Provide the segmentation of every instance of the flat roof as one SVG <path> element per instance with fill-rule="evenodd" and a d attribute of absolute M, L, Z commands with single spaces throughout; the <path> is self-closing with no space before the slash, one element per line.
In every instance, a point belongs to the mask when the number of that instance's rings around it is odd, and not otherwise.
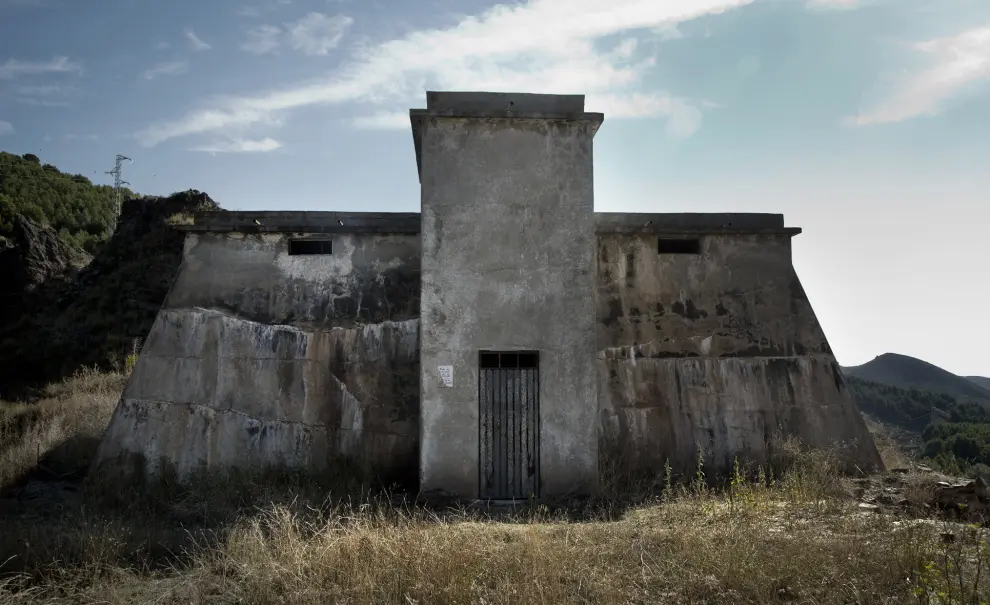
<path fill-rule="evenodd" d="M 178 230 L 197 232 L 242 232 L 263 233 L 267 232 L 288 233 L 395 233 L 418 234 L 420 230 L 420 213 L 384 213 L 316 211 L 204 211 L 193 214 L 194 222 L 190 225 L 175 225 Z"/>
<path fill-rule="evenodd" d="M 176 229 L 191 232 L 309 233 L 367 233 L 420 234 L 420 212 L 392 213 L 313 211 L 204 211 L 193 214 L 194 224 L 176 225 Z M 771 234 L 794 235 L 801 233 L 801 228 L 784 226 L 783 214 L 759 213 L 596 213 L 596 233 L 678 235 L 703 234 Z"/>
<path fill-rule="evenodd" d="M 409 109 L 418 173 L 421 178 L 422 158 L 421 134 L 424 121 L 431 118 L 531 119 L 571 121 L 585 121 L 601 124 L 605 114 L 585 112 L 584 106 L 585 96 L 580 94 L 548 94 L 452 91 L 426 91 L 427 109 Z"/>
<path fill-rule="evenodd" d="M 769 213 L 596 213 L 596 233 L 634 233 L 669 234 L 776 234 L 797 235 L 802 229 L 794 227 L 785 227 L 783 214 Z"/>

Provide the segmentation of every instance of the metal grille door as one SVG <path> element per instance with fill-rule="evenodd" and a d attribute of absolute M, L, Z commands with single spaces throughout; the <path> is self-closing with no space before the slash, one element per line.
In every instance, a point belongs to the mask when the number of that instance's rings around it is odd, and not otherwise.
<path fill-rule="evenodd" d="M 535 352 L 481 352 L 479 358 L 480 452 L 480 496 L 484 499 L 524 499 L 538 496 L 539 482 L 539 354 Z"/>

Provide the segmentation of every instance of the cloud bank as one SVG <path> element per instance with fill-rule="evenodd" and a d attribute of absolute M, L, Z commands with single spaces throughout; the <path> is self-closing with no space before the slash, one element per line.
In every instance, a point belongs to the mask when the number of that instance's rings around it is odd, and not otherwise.
<path fill-rule="evenodd" d="M 954 36 L 929 40 L 914 45 L 914 49 L 929 58 L 929 66 L 899 79 L 892 93 L 866 111 L 847 119 L 847 123 L 860 126 L 901 122 L 915 117 L 935 115 L 943 109 L 946 102 L 980 81 L 990 80 L 990 26 L 965 30 Z"/>
<path fill-rule="evenodd" d="M 652 58 L 636 59 L 635 30 L 666 27 L 748 4 L 753 0 L 617 0 L 604 4 L 597 0 L 531 0 L 525 3 L 496 6 L 477 16 L 467 17 L 449 28 L 416 31 L 398 39 L 358 48 L 334 75 L 326 79 L 253 94 L 204 100 L 201 107 L 179 118 L 154 124 L 135 134 L 142 144 L 150 147 L 177 137 L 239 130 L 276 119 L 295 109 L 324 104 L 364 103 L 372 105 L 371 116 L 357 119 L 356 124 L 378 127 L 395 121 L 380 116 L 406 110 L 411 104 L 421 103 L 425 88 L 472 90 L 587 93 L 589 107 L 615 118 L 657 116 L 668 117 L 668 134 L 687 137 L 700 125 L 700 109 L 661 90 L 642 91 L 642 78 L 654 64 Z M 604 38 L 618 35 L 627 39 L 603 48 Z"/>
<path fill-rule="evenodd" d="M 23 61 L 10 59 L 0 65 L 0 79 L 11 79 L 22 76 L 56 73 L 81 73 L 82 69 L 80 65 L 71 61 L 67 57 L 61 56 L 47 61 Z"/>
<path fill-rule="evenodd" d="M 189 149 L 192 151 L 196 151 L 214 154 L 219 153 L 240 153 L 267 152 L 276 150 L 282 147 L 282 143 L 271 138 L 265 138 L 260 140 L 240 139 L 233 139 L 195 147 Z"/>

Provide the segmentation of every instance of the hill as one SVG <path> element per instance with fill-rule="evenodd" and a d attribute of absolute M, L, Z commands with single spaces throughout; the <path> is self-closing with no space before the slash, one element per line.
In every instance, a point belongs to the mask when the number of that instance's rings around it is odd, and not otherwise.
<path fill-rule="evenodd" d="M 966 473 L 990 478 L 990 408 L 976 399 L 959 399 L 949 395 L 914 388 L 906 389 L 848 376 L 846 382 L 860 411 L 882 422 L 910 432 L 923 442 L 921 453 L 932 465 L 948 473 Z"/>
<path fill-rule="evenodd" d="M 14 228 L 15 217 L 20 215 L 38 224 L 51 226 L 62 240 L 93 255 L 109 235 L 114 218 L 113 187 L 94 184 L 84 175 L 64 173 L 51 164 L 45 164 L 34 154 L 16 155 L 0 151 L 0 239 L 9 239 Z M 123 200 L 136 197 L 132 191 L 125 189 L 121 191 Z"/>
<path fill-rule="evenodd" d="M 990 377 L 972 376 L 968 376 L 964 378 L 966 378 L 972 382 L 985 389 L 990 390 Z"/>
<path fill-rule="evenodd" d="M 844 375 L 906 389 L 920 389 L 948 395 L 957 398 L 969 398 L 990 404 L 990 390 L 971 380 L 954 374 L 932 364 L 913 357 L 891 353 L 886 353 L 863 365 L 843 368 Z"/>
<path fill-rule="evenodd" d="M 14 245 L 0 254 L 0 283 L 23 284 L 19 291 L 12 288 L 0 297 L 0 337 L 0 394 L 6 399 L 31 397 L 32 388 L 71 374 L 81 366 L 109 367 L 127 357 L 147 334 L 166 295 L 181 260 L 184 236 L 166 223 L 175 214 L 220 209 L 206 194 L 192 190 L 163 198 L 147 197 L 126 200 L 115 232 L 86 266 L 80 267 L 76 250 L 61 242 L 53 229 L 16 215 Z"/>

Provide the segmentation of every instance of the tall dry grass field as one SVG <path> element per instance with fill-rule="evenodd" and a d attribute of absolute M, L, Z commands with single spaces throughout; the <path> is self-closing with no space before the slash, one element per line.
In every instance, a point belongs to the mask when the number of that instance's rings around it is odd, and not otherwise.
<path fill-rule="evenodd" d="M 393 604 L 734 603 L 986 603 L 990 597 L 990 552 L 982 528 L 859 508 L 827 453 L 796 453 L 784 475 L 750 480 L 737 476 L 724 488 L 712 489 L 699 482 L 638 496 L 636 506 L 600 500 L 575 511 L 536 506 L 516 510 L 426 509 L 390 493 L 358 495 L 318 479 L 283 474 L 259 478 L 233 475 L 202 477 L 186 485 L 161 484 L 141 493 L 88 478 L 74 497 L 41 499 L 0 510 L 0 603 L 92 603 Z M 36 410 L 14 405 L 3 412 L 2 475 L 5 484 L 34 471 L 38 460 L 53 467 L 47 477 L 78 469 L 111 413 L 124 377 L 90 373 L 52 388 Z M 63 443 L 74 441 L 81 449 L 56 456 Z"/>
<path fill-rule="evenodd" d="M 0 401 L 0 490 L 7 488 L 28 473 L 39 472 L 68 477 L 85 471 L 113 411 L 126 381 L 126 374 L 119 372 L 99 372 L 92 370 L 84 370 L 68 380 L 47 387 L 37 402 L 25 404 Z"/>

